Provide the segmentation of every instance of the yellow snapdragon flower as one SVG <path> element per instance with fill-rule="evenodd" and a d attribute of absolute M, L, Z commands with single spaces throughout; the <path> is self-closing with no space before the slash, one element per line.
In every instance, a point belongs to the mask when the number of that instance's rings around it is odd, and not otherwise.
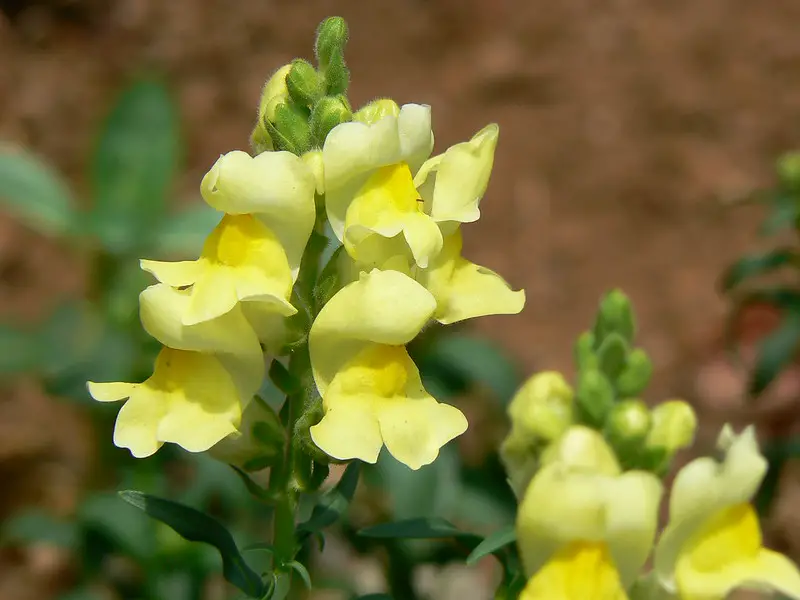
<path fill-rule="evenodd" d="M 177 288 L 191 286 L 191 301 L 183 320 L 184 324 L 191 325 L 216 318 L 231 310 L 238 302 L 259 303 L 259 309 L 286 317 L 297 312 L 290 302 L 292 287 L 299 271 L 300 261 L 315 221 L 314 192 L 317 185 L 314 174 L 303 160 L 287 152 L 265 152 L 254 158 L 244 152 L 234 151 L 222 156 L 204 178 L 201 187 L 204 198 L 209 205 L 226 213 L 207 239 L 198 260 L 177 262 L 141 261 L 142 268 L 152 273 L 158 281 Z"/>
<path fill-rule="evenodd" d="M 375 270 L 370 273 L 362 273 L 359 280 L 344 287 L 322 308 L 310 331 L 309 346 L 313 375 L 322 399 L 325 412 L 323 419 L 310 430 L 313 441 L 322 450 L 339 460 L 356 458 L 375 464 L 383 444 L 397 460 L 415 469 L 434 461 L 443 445 L 466 430 L 468 421 L 456 407 L 436 402 L 423 387 L 418 369 L 404 348 L 421 330 L 435 311 L 435 299 L 421 286 L 400 272 Z"/>
<path fill-rule="evenodd" d="M 672 487 L 669 524 L 661 536 L 655 552 L 655 572 L 663 588 L 684 600 L 717 600 L 727 597 L 730 592 L 738 588 L 774 590 L 792 598 L 800 598 L 800 573 L 796 565 L 782 554 L 764 548 L 758 517 L 750 502 L 760 486 L 767 469 L 767 462 L 759 452 L 754 427 L 747 427 L 738 437 L 727 425 L 720 435 L 719 446 L 726 453 L 722 463 L 708 457 L 695 459 L 680 470 Z"/>
<path fill-rule="evenodd" d="M 657 524 L 657 511 L 662 488 L 660 480 L 652 474 L 636 471 L 621 473 L 610 449 L 601 450 L 597 455 L 598 443 L 604 444 L 600 435 L 590 436 L 588 428 L 575 428 L 564 436 L 574 438 L 561 445 L 531 481 L 520 506 L 517 522 L 517 539 L 525 571 L 530 578 L 519 599 L 526 600 L 628 600 L 626 590 L 633 584 L 646 561 L 654 541 Z"/>
<path fill-rule="evenodd" d="M 381 100 L 380 110 L 369 111 L 364 109 L 355 114 L 356 121 L 340 124 L 330 132 L 322 149 L 327 213 L 334 232 L 355 260 L 377 266 L 404 247 L 410 251 L 414 264 L 424 267 L 441 252 L 444 242 L 443 235 L 452 233 L 458 223 L 476 221 L 479 216 L 478 204 L 485 191 L 492 165 L 498 130 L 497 125 L 490 125 L 468 142 L 454 146 L 441 155 L 428 160 L 434 144 L 429 106 L 408 104 L 398 109 L 391 101 Z"/>
<path fill-rule="evenodd" d="M 142 383 L 88 383 L 89 392 L 95 400 L 104 402 L 128 399 L 118 414 L 114 434 L 115 446 L 128 448 L 135 457 L 145 457 L 154 453 L 166 442 L 175 443 L 192 452 L 205 451 L 227 436 L 236 432 L 244 408 L 259 388 L 264 376 L 264 360 L 256 335 L 238 307 L 216 319 L 188 327 L 181 324 L 181 317 L 191 300 L 189 291 L 175 290 L 162 284 L 147 288 L 140 296 L 142 322 L 149 333 L 166 345 L 156 359 L 153 375 Z"/>

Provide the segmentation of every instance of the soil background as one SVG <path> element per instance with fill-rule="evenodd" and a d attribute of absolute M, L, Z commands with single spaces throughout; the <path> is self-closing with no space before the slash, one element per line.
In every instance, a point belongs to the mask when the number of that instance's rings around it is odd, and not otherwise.
<path fill-rule="evenodd" d="M 632 297 L 639 315 L 640 343 L 650 352 L 658 368 L 650 399 L 687 396 L 709 415 L 704 439 L 712 439 L 719 418 L 757 419 L 765 436 L 793 431 L 798 387 L 790 375 L 764 410 L 748 410 L 740 402 L 741 378 L 721 356 L 719 340 L 726 308 L 714 285 L 723 266 L 755 245 L 759 209 L 725 207 L 726 200 L 768 183 L 778 154 L 800 146 L 800 3 L 792 0 L 648 0 L 557 0 L 401 0 L 389 1 L 217 0 L 0 0 L 0 139 L 27 146 L 58 167 L 78 189 L 85 189 L 85 164 L 100 122 L 118 89 L 138 73 L 152 69 L 164 74 L 181 106 L 186 150 L 176 198 L 197 199 L 200 178 L 220 153 L 247 146 L 260 88 L 273 69 L 297 56 L 309 57 L 315 26 L 325 16 L 338 13 L 348 19 L 352 35 L 346 54 L 352 74 L 351 99 L 355 107 L 377 96 L 431 104 L 438 150 L 469 137 L 491 120 L 500 123 L 501 135 L 492 179 L 479 222 L 465 228 L 465 256 L 502 273 L 513 285 L 527 290 L 527 306 L 521 316 L 481 318 L 474 327 L 509 347 L 526 371 L 555 368 L 570 372 L 572 339 L 588 325 L 601 292 L 618 285 Z M 0 315 L 28 320 L 83 287 L 83 269 L 56 245 L 5 218 L 0 220 Z M 12 386 L 0 404 L 0 462 L 28 451 L 14 444 L 75 448 L 60 426 L 56 435 L 49 424 L 66 422 L 38 397 L 35 385 L 26 382 Z M 790 472 L 771 526 L 779 546 L 800 555 L 800 525 L 790 509 L 799 491 Z M 24 485 L 12 477 L 3 481 L 4 492 Z M 48 497 L 35 482 L 30 493 Z"/>

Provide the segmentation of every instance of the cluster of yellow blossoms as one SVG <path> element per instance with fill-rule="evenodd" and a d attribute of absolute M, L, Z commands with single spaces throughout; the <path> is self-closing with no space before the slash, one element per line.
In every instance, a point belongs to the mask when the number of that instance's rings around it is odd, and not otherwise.
<path fill-rule="evenodd" d="M 197 453 L 238 435 L 244 409 L 263 384 L 266 355 L 281 356 L 291 336 L 287 321 L 299 310 L 293 292 L 311 231 L 323 232 L 326 222 L 345 250 L 333 254 L 337 286 L 306 332 L 313 379 L 323 402 L 324 417 L 309 430 L 314 443 L 333 458 L 375 462 L 382 447 L 413 469 L 434 461 L 442 445 L 467 430 L 466 418 L 456 407 L 438 403 L 426 391 L 405 346 L 432 320 L 447 324 L 482 315 L 519 313 L 525 302 L 524 292 L 513 290 L 496 274 L 461 257 L 461 224 L 477 221 L 493 162 L 499 127 L 490 125 L 468 140 L 432 157 L 431 107 L 377 100 L 331 130 L 321 147 L 299 156 L 286 151 L 266 151 L 254 156 L 237 150 L 221 156 L 201 182 L 202 197 L 210 206 L 224 213 L 196 261 L 174 262 L 141 261 L 141 266 L 159 281 L 140 294 L 140 318 L 147 332 L 163 344 L 153 375 L 143 383 L 89 383 L 90 394 L 100 402 L 127 399 L 117 418 L 114 442 L 141 458 L 152 454 L 166 441 Z M 266 87 L 273 94 L 283 86 L 287 71 L 284 67 Z"/>
<path fill-rule="evenodd" d="M 534 470 L 519 464 L 508 469 L 513 482 L 522 488 L 517 524 L 517 541 L 528 582 L 520 596 L 521 600 L 722 600 L 737 588 L 781 593 L 800 600 L 800 571 L 786 556 L 764 548 L 758 518 L 751 502 L 766 474 L 767 464 L 758 447 L 753 426 L 737 435 L 726 425 L 717 444 L 723 455 L 721 460 L 705 457 L 693 460 L 679 471 L 670 491 L 668 524 L 657 537 L 663 487 L 661 478 L 646 469 L 622 469 L 617 455 L 599 431 L 580 424 L 564 427 L 541 454 Z M 525 412 L 561 414 L 571 401 L 569 387 L 558 373 L 539 373 L 520 391 L 509 409 L 516 428 L 525 427 Z M 690 443 L 696 423 L 687 404 L 679 401 L 664 402 L 661 421 L 654 422 L 655 443 L 664 444 L 671 452 Z M 643 574 L 643 568 L 652 557 L 653 570 Z"/>

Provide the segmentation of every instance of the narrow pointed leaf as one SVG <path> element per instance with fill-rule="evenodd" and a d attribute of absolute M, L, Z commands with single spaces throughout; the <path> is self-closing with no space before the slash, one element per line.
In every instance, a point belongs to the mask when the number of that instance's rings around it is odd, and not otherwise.
<path fill-rule="evenodd" d="M 472 565 L 487 555 L 495 553 L 510 544 L 516 541 L 516 532 L 513 524 L 494 533 L 484 539 L 470 554 L 466 560 L 467 565 Z"/>
<path fill-rule="evenodd" d="M 73 233 L 77 220 L 74 200 L 68 187 L 58 174 L 33 155 L 6 146 L 0 148 L 0 210 L 6 211 L 32 228 L 48 235 L 61 236 Z"/>
<path fill-rule="evenodd" d="M 358 482 L 361 466 L 360 461 L 354 461 L 348 465 L 341 479 L 336 485 L 323 495 L 320 501 L 314 508 L 308 520 L 297 526 L 297 531 L 306 537 L 310 534 L 320 531 L 338 521 L 347 509 L 354 495 Z"/>
<path fill-rule="evenodd" d="M 387 539 L 430 539 L 453 538 L 469 538 L 477 543 L 481 540 L 480 536 L 460 530 L 453 524 L 444 519 L 438 518 L 416 518 L 405 520 L 385 523 L 363 529 L 358 532 L 360 536 L 372 538 Z"/>
<path fill-rule="evenodd" d="M 761 341 L 758 348 L 758 354 L 749 385 L 749 392 L 752 397 L 757 397 L 770 385 L 783 370 L 793 362 L 800 346 L 800 312 L 792 311 L 786 313 L 780 327 Z"/>
<path fill-rule="evenodd" d="M 206 543 L 215 547 L 220 553 L 223 564 L 223 574 L 225 579 L 245 593 L 256 598 L 261 597 L 266 591 L 266 586 L 257 573 L 252 570 L 241 555 L 232 536 L 226 528 L 215 519 L 195 509 L 167 500 L 148 495 L 138 491 L 128 490 L 119 493 L 120 497 L 128 503 L 140 509 L 153 518 L 166 524 L 187 540 Z"/>

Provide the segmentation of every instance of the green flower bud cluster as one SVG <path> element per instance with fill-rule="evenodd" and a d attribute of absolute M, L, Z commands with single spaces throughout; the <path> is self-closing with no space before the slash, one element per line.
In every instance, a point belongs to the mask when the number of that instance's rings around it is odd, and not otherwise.
<path fill-rule="evenodd" d="M 623 469 L 643 469 L 662 475 L 669 467 L 676 453 L 691 444 L 696 430 L 696 417 L 690 405 L 682 400 L 670 400 L 651 408 L 640 399 L 653 375 L 653 364 L 644 349 L 633 347 L 636 328 L 631 302 L 621 290 L 614 290 L 602 297 L 593 328 L 581 334 L 575 343 L 574 354 L 577 371 L 574 390 L 559 372 L 536 373 L 520 389 L 508 407 L 512 428 L 501 447 L 500 454 L 513 489 L 520 495 L 540 466 L 567 449 L 571 454 L 578 441 L 593 440 L 584 432 L 592 431 L 609 445 Z M 575 454 L 593 456 L 598 453 L 584 450 Z"/>
<path fill-rule="evenodd" d="M 318 29 L 315 45 L 317 68 L 304 59 L 297 59 L 279 69 L 265 84 L 259 105 L 258 120 L 251 136 L 251 142 L 256 153 L 268 151 L 287 151 L 300 155 L 323 145 L 328 133 L 338 124 L 352 120 L 352 110 L 346 95 L 349 82 L 349 72 L 344 61 L 344 50 L 348 34 L 346 22 L 341 17 L 332 17 L 323 21 Z"/>

